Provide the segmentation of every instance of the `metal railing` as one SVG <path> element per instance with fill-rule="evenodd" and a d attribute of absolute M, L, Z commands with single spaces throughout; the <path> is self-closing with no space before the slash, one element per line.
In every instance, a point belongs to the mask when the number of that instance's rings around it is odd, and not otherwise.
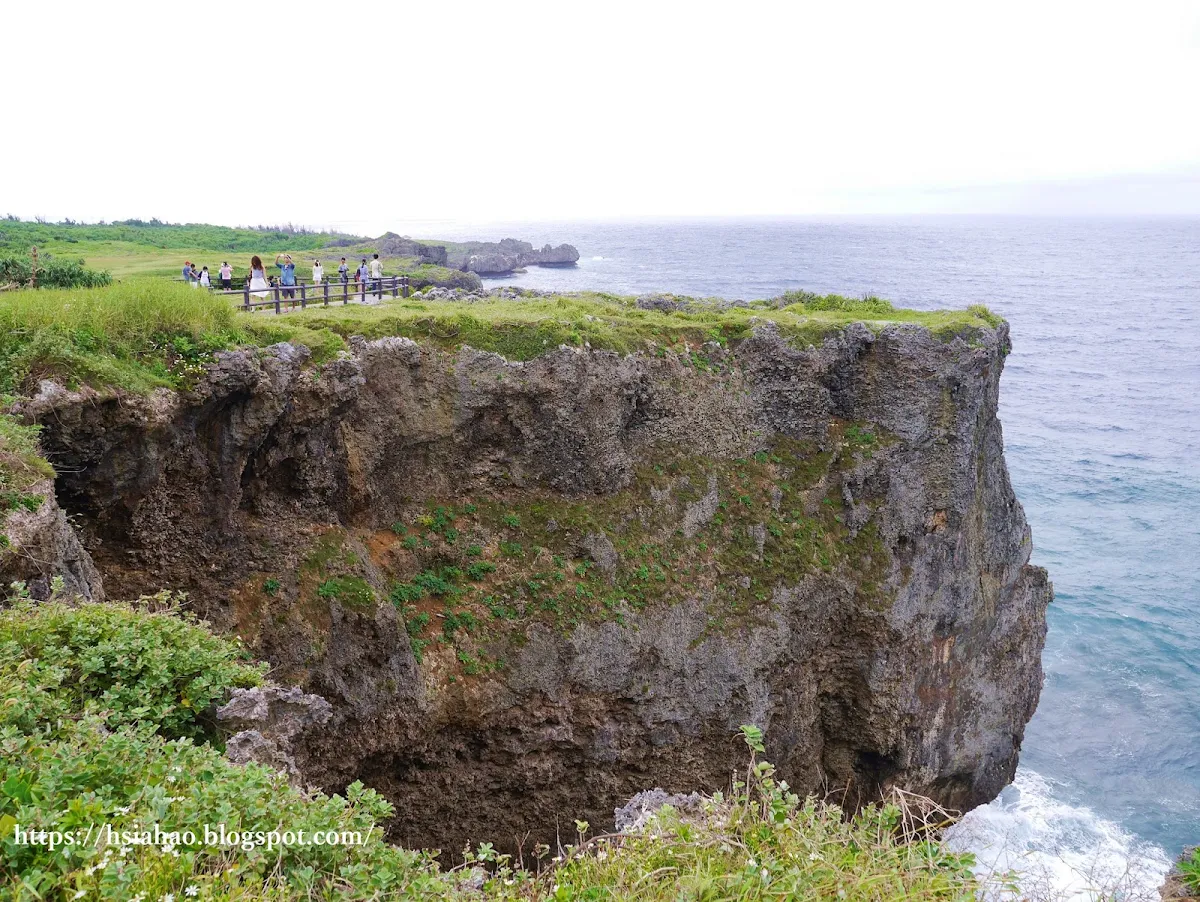
<path fill-rule="evenodd" d="M 356 282 L 344 281 L 326 281 L 316 284 L 300 281 L 291 286 L 277 285 L 251 290 L 248 279 L 243 289 L 224 290 L 210 287 L 210 292 L 218 295 L 242 298 L 241 308 L 247 311 L 263 308 L 272 308 L 276 314 L 284 313 L 285 306 L 289 309 L 306 309 L 310 304 L 326 306 L 339 300 L 346 306 L 353 298 L 365 303 L 368 297 L 382 298 L 383 294 L 390 292 L 391 296 L 408 298 L 410 294 L 409 275 L 400 275 Z"/>

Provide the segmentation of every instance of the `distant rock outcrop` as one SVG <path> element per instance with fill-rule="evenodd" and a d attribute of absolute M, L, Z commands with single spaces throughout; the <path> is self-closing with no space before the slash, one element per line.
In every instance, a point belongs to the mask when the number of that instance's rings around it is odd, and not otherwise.
<path fill-rule="evenodd" d="M 459 270 L 464 272 L 494 275 L 508 273 L 529 266 L 570 266 L 577 262 L 580 255 L 574 246 L 567 244 L 553 246 L 548 243 L 537 249 L 530 242 L 509 238 L 496 242 L 469 242 L 449 245 L 429 243 L 388 232 L 373 241 L 369 249 L 386 257 L 400 257 L 416 259 L 420 262 Z"/>
<path fill-rule="evenodd" d="M 450 266 L 468 271 L 483 274 L 503 274 L 534 265 L 564 266 L 575 264 L 579 258 L 579 251 L 569 243 L 556 246 L 547 244 L 538 250 L 529 242 L 506 238 L 499 242 L 473 242 L 457 246 L 456 253 L 450 256 Z"/>
<path fill-rule="evenodd" d="M 405 236 L 400 236 L 388 231 L 376 241 L 378 252 L 382 255 L 390 257 L 404 257 L 417 258 L 420 262 L 446 267 L 448 259 L 447 248 L 443 245 L 427 244 Z"/>

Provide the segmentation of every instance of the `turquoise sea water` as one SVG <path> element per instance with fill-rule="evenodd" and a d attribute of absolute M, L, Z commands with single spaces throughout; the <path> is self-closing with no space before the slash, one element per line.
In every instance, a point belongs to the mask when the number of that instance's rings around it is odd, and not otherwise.
<path fill-rule="evenodd" d="M 999 799 L 969 816 L 958 837 L 985 861 L 1041 873 L 1057 886 L 1079 889 L 1131 867 L 1134 883 L 1152 887 L 1183 845 L 1200 843 L 1200 219 L 1086 220 L 953 218 L 914 219 L 514 224 L 487 226 L 426 225 L 419 234 L 576 244 L 583 258 L 574 269 L 533 269 L 498 282 L 557 289 L 591 288 L 624 293 L 659 291 L 732 298 L 768 297 L 792 288 L 857 295 L 870 291 L 918 310 L 983 302 L 1011 321 L 1014 347 L 1003 376 L 1001 413 L 1012 480 L 1034 531 L 1034 561 L 1048 568 L 1057 591 L 1044 658 L 1047 679 L 1038 710 L 1028 729 L 1017 780 Z"/>

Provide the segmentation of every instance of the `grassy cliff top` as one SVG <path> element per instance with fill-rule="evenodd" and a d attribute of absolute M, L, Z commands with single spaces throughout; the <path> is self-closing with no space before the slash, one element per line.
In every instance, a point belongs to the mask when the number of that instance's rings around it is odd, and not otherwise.
<path fill-rule="evenodd" d="M 404 336 L 451 350 L 466 345 L 525 361 L 564 344 L 626 353 L 663 346 L 687 353 L 710 341 L 726 345 L 748 337 L 761 320 L 773 320 L 783 335 L 799 347 L 811 344 L 855 321 L 877 328 L 897 322 L 921 325 L 943 340 L 976 333 L 1001 321 L 982 305 L 959 311 L 922 312 L 898 309 L 878 298 L 858 299 L 797 293 L 740 307 L 721 306 L 717 301 L 689 301 L 686 311 L 641 310 L 631 298 L 593 293 L 514 299 L 491 296 L 471 300 L 390 299 L 376 306 L 332 305 L 277 316 L 268 312 L 243 313 L 225 298 L 171 283 L 141 280 L 102 288 L 13 292 L 0 295 L 0 392 L 25 393 L 41 378 L 142 391 L 161 386 L 177 387 L 200 372 L 215 351 L 242 346 L 265 346 L 285 340 L 308 345 L 318 363 L 345 349 L 348 336 Z"/>

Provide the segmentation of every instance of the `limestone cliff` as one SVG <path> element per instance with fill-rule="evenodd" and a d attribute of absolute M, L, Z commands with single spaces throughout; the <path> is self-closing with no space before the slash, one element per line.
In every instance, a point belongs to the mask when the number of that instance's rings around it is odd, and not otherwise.
<path fill-rule="evenodd" d="M 719 788 L 741 760 L 736 726 L 752 722 L 766 729 L 769 756 L 798 790 L 832 791 L 858 803 L 896 784 L 961 810 L 988 801 L 1008 782 L 1042 683 L 1040 657 L 1051 590 L 1043 570 L 1029 566 L 1030 533 L 1005 468 L 996 394 L 1009 339 L 1006 325 L 943 342 L 918 326 L 848 327 L 814 348 L 792 347 L 766 322 L 740 344 L 628 355 L 560 347 L 523 364 L 464 347 L 453 354 L 398 338 L 356 343 L 354 353 L 320 368 L 293 346 L 223 353 L 194 390 L 142 398 L 46 389 L 20 409 L 43 426 L 42 443 L 58 469 L 57 499 L 73 516 L 112 597 L 180 587 L 218 628 L 236 632 L 277 667 L 272 677 L 329 699 L 334 715 L 294 747 L 295 766 L 309 779 L 334 790 L 359 777 L 397 803 L 394 839 L 453 850 L 480 838 L 512 843 L 569 832 L 576 816 L 604 825 L 616 804 L 656 784 L 674 792 Z"/>

